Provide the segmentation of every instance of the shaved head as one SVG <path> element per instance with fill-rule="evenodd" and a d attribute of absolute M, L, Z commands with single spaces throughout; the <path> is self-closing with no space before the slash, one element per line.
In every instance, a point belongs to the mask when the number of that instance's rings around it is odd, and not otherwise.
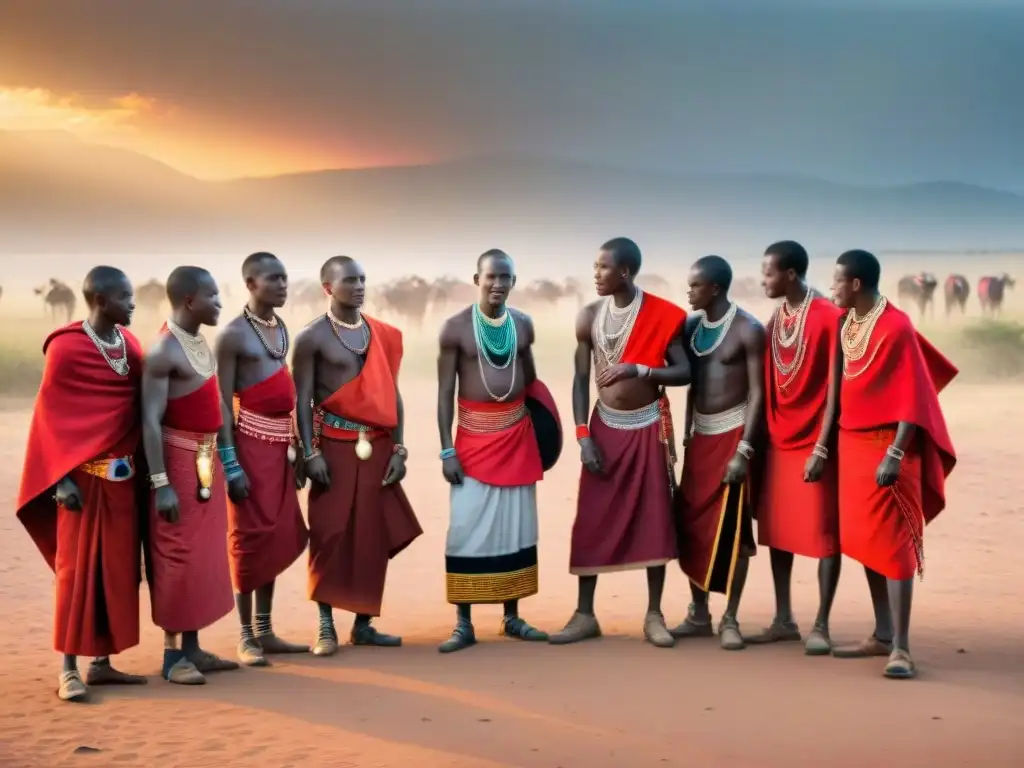
<path fill-rule="evenodd" d="M 694 263 L 693 268 L 701 273 L 710 284 L 718 286 L 723 293 L 727 293 L 731 286 L 733 276 L 731 267 L 725 259 L 716 255 L 709 255 L 700 258 Z"/>
<path fill-rule="evenodd" d="M 242 268 L 242 275 L 245 280 L 254 279 L 265 271 L 270 267 L 275 266 L 281 263 L 279 259 L 274 254 L 267 252 L 257 252 L 250 255 L 243 261 Z"/>
<path fill-rule="evenodd" d="M 332 282 L 340 272 L 350 265 L 357 263 L 352 257 L 340 255 L 329 258 L 323 265 L 320 272 L 320 279 L 321 283 L 328 283 Z"/>
<path fill-rule="evenodd" d="M 205 269 L 193 266 L 182 266 L 175 269 L 168 278 L 166 286 L 167 297 L 172 307 L 176 309 L 182 307 L 188 298 L 195 297 L 204 282 L 214 282 L 211 274 Z"/>
<path fill-rule="evenodd" d="M 108 266 L 96 266 L 86 276 L 83 282 L 83 295 L 88 306 L 92 309 L 96 304 L 97 296 L 108 296 L 111 291 L 122 287 L 128 280 L 126 274 L 119 269 Z"/>

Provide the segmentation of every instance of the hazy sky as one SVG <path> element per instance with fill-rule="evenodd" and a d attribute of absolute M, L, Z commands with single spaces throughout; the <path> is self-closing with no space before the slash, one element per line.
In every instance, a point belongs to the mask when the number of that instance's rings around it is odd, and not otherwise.
<path fill-rule="evenodd" d="M 65 128 L 86 138 L 137 149 L 197 176 L 218 177 L 318 168 L 434 160 L 460 154 L 503 151 L 572 156 L 612 163 L 695 171 L 794 172 L 843 181 L 878 183 L 953 179 L 1024 191 L 1024 2 L 918 0 L 791 2 L 723 0 L 372 0 L 0 0 L 0 130 Z"/>

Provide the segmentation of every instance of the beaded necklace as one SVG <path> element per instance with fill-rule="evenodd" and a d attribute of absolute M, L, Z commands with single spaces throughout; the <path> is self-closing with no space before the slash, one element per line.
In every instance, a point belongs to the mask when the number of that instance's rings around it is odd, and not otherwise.
<path fill-rule="evenodd" d="M 171 320 L 167 320 L 167 327 L 170 333 L 177 339 L 194 371 L 202 378 L 207 379 L 216 374 L 217 368 L 216 358 L 211 352 L 204 336 L 200 332 L 194 335 L 188 332 Z"/>
<path fill-rule="evenodd" d="M 127 350 L 124 337 L 119 326 L 114 325 L 114 342 L 107 342 L 100 338 L 86 319 L 82 325 L 84 331 L 97 348 L 111 369 L 120 376 L 126 376 L 129 372 L 129 364 L 127 358 Z M 121 350 L 121 357 L 112 357 L 107 350 Z"/>
<path fill-rule="evenodd" d="M 366 354 L 370 341 L 370 335 L 369 330 L 360 312 L 358 322 L 354 324 L 346 323 L 335 317 L 329 309 L 326 314 L 333 331 L 336 337 L 343 346 L 350 351 L 359 356 Z M 342 327 L 350 330 L 361 329 L 363 338 L 363 346 L 359 348 L 354 347 L 346 342 L 340 330 Z"/>
<path fill-rule="evenodd" d="M 855 310 L 851 309 L 848 313 L 841 332 L 841 346 L 844 358 L 843 362 L 844 378 L 851 380 L 863 374 L 870 366 L 878 352 L 880 345 L 876 345 L 869 359 L 856 371 L 852 370 L 850 364 L 858 362 L 864 358 L 867 353 L 876 324 L 887 306 L 887 300 L 883 295 L 871 310 L 862 317 L 857 317 Z"/>
<path fill-rule="evenodd" d="M 594 353 L 595 367 L 600 371 L 619 362 L 631 335 L 643 303 L 643 291 L 635 285 L 633 299 L 624 307 L 615 306 L 613 295 L 606 297 L 598 309 L 592 327 L 592 336 L 594 343 Z"/>
<path fill-rule="evenodd" d="M 485 389 L 491 399 L 497 402 L 503 402 L 508 399 L 515 387 L 518 355 L 518 341 L 516 325 L 507 308 L 500 318 L 494 319 L 487 317 L 475 303 L 472 308 L 474 337 L 478 353 L 477 357 L 480 376 Z M 494 395 L 487 382 L 484 365 L 485 360 L 489 367 L 496 370 L 503 370 L 511 366 L 511 379 L 508 391 L 502 396 Z M 499 360 L 504 359 L 503 363 L 494 362 L 495 357 Z"/>
<path fill-rule="evenodd" d="M 773 362 L 780 376 L 780 388 L 786 389 L 793 378 L 799 371 L 805 358 L 807 345 L 805 337 L 805 328 L 811 302 L 813 298 L 812 290 L 808 289 L 806 296 L 797 309 L 791 309 L 786 301 L 777 309 L 774 318 L 771 346 Z M 783 349 L 790 349 L 795 347 L 794 357 L 787 363 L 783 358 Z M 781 377 L 786 377 L 787 381 L 782 381 Z"/>
<path fill-rule="evenodd" d="M 246 305 L 243 310 L 243 314 L 270 356 L 275 359 L 284 359 L 287 355 L 289 348 L 289 339 L 287 328 L 275 313 L 270 321 L 257 317 Z M 262 330 L 261 326 L 268 329 L 277 329 L 281 344 L 280 349 L 272 347 Z"/>
<path fill-rule="evenodd" d="M 698 325 L 690 339 L 690 348 L 696 356 L 701 357 L 709 355 L 719 347 L 727 335 L 738 310 L 736 303 L 731 302 L 723 317 L 714 322 L 708 321 L 706 312 L 702 312 Z"/>

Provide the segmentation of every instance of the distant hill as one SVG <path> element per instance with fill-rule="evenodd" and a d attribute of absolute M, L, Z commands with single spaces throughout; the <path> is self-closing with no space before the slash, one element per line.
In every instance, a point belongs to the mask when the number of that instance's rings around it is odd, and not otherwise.
<path fill-rule="evenodd" d="M 935 182 L 889 187 L 854 187 L 816 179 L 781 175 L 690 175 L 624 169 L 526 156 L 487 156 L 419 166 L 326 171 L 223 182 L 202 182 L 133 152 L 85 144 L 66 134 L 0 134 L 0 227 L 7 252 L 208 251 L 257 242 L 331 243 L 343 249 L 432 254 L 500 246 L 518 253 L 590 253 L 602 239 L 619 234 L 634 236 L 644 248 L 669 256 L 717 251 L 729 256 L 756 255 L 771 240 L 793 236 L 815 247 L 937 250 L 1011 248 L 1024 243 L 1024 197 L 956 182 Z"/>

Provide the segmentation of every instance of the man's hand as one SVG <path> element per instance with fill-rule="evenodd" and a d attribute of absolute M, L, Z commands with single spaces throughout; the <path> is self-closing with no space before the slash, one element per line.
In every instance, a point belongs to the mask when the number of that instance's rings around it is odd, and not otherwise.
<path fill-rule="evenodd" d="M 727 467 L 725 475 L 723 479 L 723 484 L 733 484 L 741 482 L 746 478 L 749 466 L 749 461 L 741 453 L 736 453 L 730 461 Z"/>
<path fill-rule="evenodd" d="M 636 378 L 638 374 L 637 366 L 633 364 L 624 364 L 620 363 L 609 367 L 599 373 L 596 377 L 595 381 L 598 388 L 605 388 L 624 380 Z"/>
<path fill-rule="evenodd" d="M 318 454 L 306 460 L 305 465 L 307 475 L 313 482 L 325 488 L 329 487 L 331 482 L 330 475 L 326 461 L 322 455 Z"/>
<path fill-rule="evenodd" d="M 306 487 L 308 477 L 306 463 L 304 457 L 300 455 L 296 459 L 294 466 L 294 473 L 296 485 L 296 488 L 300 490 Z"/>
<path fill-rule="evenodd" d="M 175 491 L 171 486 L 167 485 L 160 488 L 155 491 L 154 505 L 157 513 L 168 523 L 177 523 L 179 519 L 179 501 Z"/>
<path fill-rule="evenodd" d="M 815 483 L 819 481 L 823 475 L 825 464 L 825 459 L 816 454 L 812 454 L 808 459 L 805 465 L 804 472 L 804 481 L 810 483 Z"/>
<path fill-rule="evenodd" d="M 901 467 L 901 461 L 891 456 L 886 455 L 881 462 L 876 472 L 876 482 L 879 487 L 888 487 L 894 485 L 899 476 Z"/>
<path fill-rule="evenodd" d="M 65 477 L 56 485 L 54 497 L 57 505 L 71 511 L 82 511 L 82 499 L 80 489 L 71 477 Z"/>
<path fill-rule="evenodd" d="M 579 441 L 581 452 L 581 462 L 588 471 L 595 474 L 599 474 L 603 472 L 603 461 L 599 450 L 592 437 L 586 437 Z"/>
<path fill-rule="evenodd" d="M 228 481 L 228 496 L 232 502 L 238 502 L 247 499 L 249 495 L 249 483 L 246 474 L 243 472 Z"/>
<path fill-rule="evenodd" d="M 406 475 L 407 470 L 405 457 L 395 452 L 390 458 L 382 485 L 386 487 L 392 485 L 401 481 Z"/>
<path fill-rule="evenodd" d="M 463 469 L 457 456 L 452 456 L 442 460 L 442 470 L 445 480 L 452 485 L 461 485 L 465 477 Z"/>

